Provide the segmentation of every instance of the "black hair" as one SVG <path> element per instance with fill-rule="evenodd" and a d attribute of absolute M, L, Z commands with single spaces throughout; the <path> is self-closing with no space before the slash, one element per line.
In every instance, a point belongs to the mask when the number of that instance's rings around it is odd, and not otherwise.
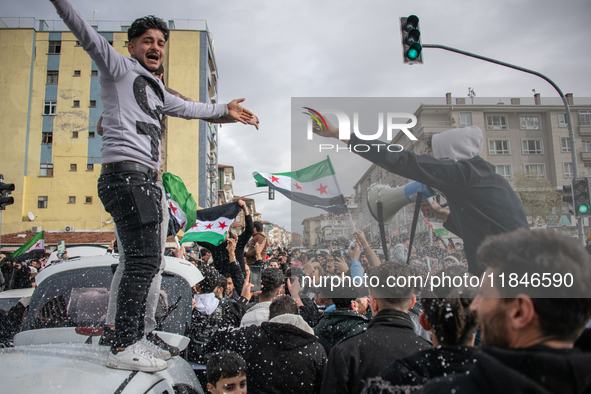
<path fill-rule="evenodd" d="M 262 222 L 258 221 L 254 221 L 253 225 L 255 230 L 258 232 L 262 232 L 263 230 L 263 226 Z"/>
<path fill-rule="evenodd" d="M 379 283 L 389 283 L 392 277 L 396 281 L 400 277 L 406 279 L 395 286 L 375 287 L 370 287 L 369 291 L 371 296 L 382 300 L 386 305 L 394 307 L 403 305 L 412 298 L 416 280 L 412 282 L 408 279 L 413 275 L 408 265 L 394 262 L 387 262 L 376 267 L 371 267 L 368 271 L 368 276 L 375 276 L 379 278 Z"/>
<path fill-rule="evenodd" d="M 477 322 L 476 315 L 470 311 L 470 306 L 477 293 L 475 289 L 453 286 L 454 278 L 458 277 L 462 278 L 467 271 L 466 267 L 456 266 L 452 266 L 432 275 L 440 278 L 442 286 L 433 288 L 425 287 L 421 293 L 421 303 L 425 315 L 440 345 L 447 346 L 455 346 L 464 345 L 471 339 L 475 332 L 477 327 Z M 449 277 L 451 278 L 447 283 L 442 277 Z"/>
<path fill-rule="evenodd" d="M 274 299 L 269 308 L 269 320 L 277 316 L 284 314 L 290 314 L 299 315 L 299 309 L 296 301 L 291 297 L 287 295 L 280 295 Z"/>
<path fill-rule="evenodd" d="M 142 36 L 147 30 L 151 29 L 155 29 L 159 30 L 163 33 L 165 41 L 168 41 L 169 35 L 169 30 L 167 25 L 165 21 L 153 15 L 149 15 L 141 18 L 136 19 L 128 30 L 128 41 L 131 41 L 135 38 Z"/>
<path fill-rule="evenodd" d="M 262 271 L 261 279 L 262 291 L 261 295 L 268 296 L 276 292 L 280 288 L 284 281 L 284 275 L 280 269 L 272 268 L 267 268 Z"/>
<path fill-rule="evenodd" d="M 202 293 L 211 293 L 216 287 L 220 286 L 224 283 L 227 283 L 225 278 L 219 274 L 219 272 L 214 268 L 206 265 L 202 265 L 199 269 L 204 277 L 204 279 L 199 283 Z"/>
<path fill-rule="evenodd" d="M 569 287 L 528 287 L 518 282 L 516 287 L 507 286 L 499 288 L 500 296 L 504 302 L 509 302 L 520 294 L 525 294 L 531 298 L 538 318 L 541 332 L 545 335 L 557 340 L 570 341 L 576 340 L 591 317 L 591 285 L 591 260 L 589 254 L 576 240 L 559 234 L 551 230 L 538 230 L 520 229 L 512 232 L 489 237 L 482 243 L 477 252 L 477 259 L 485 266 L 504 273 L 506 277 L 516 274 L 519 279 L 526 275 L 531 278 L 534 273 L 550 272 L 554 275 L 559 274 L 563 277 L 570 274 L 573 284 Z"/>
<path fill-rule="evenodd" d="M 207 382 L 214 386 L 222 379 L 237 377 L 247 373 L 247 364 L 241 356 L 234 352 L 225 351 L 212 354 L 209 358 L 206 368 L 206 374 Z"/>

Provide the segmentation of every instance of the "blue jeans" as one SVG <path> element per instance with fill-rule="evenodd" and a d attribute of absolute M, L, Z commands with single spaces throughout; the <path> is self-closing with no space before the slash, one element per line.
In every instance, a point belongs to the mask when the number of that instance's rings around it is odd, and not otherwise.
<path fill-rule="evenodd" d="M 128 347 L 143 337 L 147 297 L 150 286 L 155 275 L 158 271 L 162 260 L 161 227 L 163 216 L 161 203 L 163 195 L 160 187 L 145 174 L 134 172 L 122 172 L 108 175 L 100 175 L 98 182 L 98 195 L 107 211 L 112 217 L 116 225 L 119 242 L 119 248 L 123 250 L 125 258 L 125 266 L 118 286 L 117 309 L 115 320 L 115 347 Z"/>

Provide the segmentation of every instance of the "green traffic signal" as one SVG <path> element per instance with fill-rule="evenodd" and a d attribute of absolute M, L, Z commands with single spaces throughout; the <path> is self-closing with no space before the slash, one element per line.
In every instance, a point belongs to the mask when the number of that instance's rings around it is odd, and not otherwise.
<path fill-rule="evenodd" d="M 419 57 L 422 50 L 422 48 L 420 44 L 416 43 L 414 44 L 412 44 L 407 52 L 407 57 L 411 60 L 415 60 Z"/>
<path fill-rule="evenodd" d="M 581 207 L 580 205 L 578 211 L 583 214 L 588 212 L 589 208 L 589 207 L 585 205 L 581 205 Z"/>

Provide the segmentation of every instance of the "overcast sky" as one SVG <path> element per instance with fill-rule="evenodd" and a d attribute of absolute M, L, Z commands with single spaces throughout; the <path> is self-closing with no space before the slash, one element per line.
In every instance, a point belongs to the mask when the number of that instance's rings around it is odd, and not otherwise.
<path fill-rule="evenodd" d="M 214 39 L 219 78 L 219 102 L 227 102 L 234 98 L 247 97 L 244 105 L 259 116 L 261 123 L 260 131 L 240 125 L 224 126 L 221 132 L 219 163 L 234 166 L 236 174 L 234 189 L 237 196 L 256 192 L 251 171 L 282 172 L 291 170 L 291 97 L 442 97 L 449 91 L 455 97 L 466 97 L 471 86 L 479 97 L 532 97 L 532 88 L 544 98 L 558 96 L 553 87 L 538 77 L 437 49 L 424 49 L 424 65 L 402 65 L 399 25 L 399 17 L 414 14 L 420 18 L 422 43 L 442 44 L 477 53 L 538 71 L 552 79 L 566 93 L 571 92 L 576 97 L 591 97 L 591 54 L 589 50 L 591 5 L 590 1 L 519 0 L 471 1 L 467 0 L 425 1 L 339 1 L 211 0 L 126 0 L 71 0 L 75 8 L 88 20 L 92 20 L 94 10 L 96 20 L 128 21 L 151 13 L 165 19 L 205 19 Z M 50 20 L 59 19 L 49 0 L 1 0 L 0 17 L 31 17 Z M 253 197 L 263 218 L 290 229 L 290 201 L 278 194 L 272 202 L 264 194 Z M 345 195 L 353 194 L 351 188 L 341 187 Z M 182 85 L 172 87 L 182 92 Z"/>

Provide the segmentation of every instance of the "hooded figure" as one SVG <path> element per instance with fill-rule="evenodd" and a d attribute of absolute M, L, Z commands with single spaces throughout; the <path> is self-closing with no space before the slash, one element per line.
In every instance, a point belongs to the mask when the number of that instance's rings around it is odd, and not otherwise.
<path fill-rule="evenodd" d="M 529 227 L 521 202 L 505 178 L 497 174 L 494 166 L 479 156 L 483 146 L 483 133 L 476 125 L 459 129 L 452 129 L 432 136 L 431 146 L 433 155 L 417 155 L 408 149 L 398 152 L 389 152 L 386 148 L 386 143 L 379 141 L 365 141 L 352 134 L 349 141 L 349 147 L 359 144 L 369 144 L 373 147 L 368 151 L 352 149 L 359 155 L 393 173 L 422 183 L 441 192 L 446 198 L 449 206 L 443 226 L 463 239 L 470 272 L 480 277 L 484 271 L 484 267 L 479 266 L 476 260 L 476 250 L 486 236 L 512 231 L 518 228 Z M 381 145 L 375 149 L 373 144 Z"/>

